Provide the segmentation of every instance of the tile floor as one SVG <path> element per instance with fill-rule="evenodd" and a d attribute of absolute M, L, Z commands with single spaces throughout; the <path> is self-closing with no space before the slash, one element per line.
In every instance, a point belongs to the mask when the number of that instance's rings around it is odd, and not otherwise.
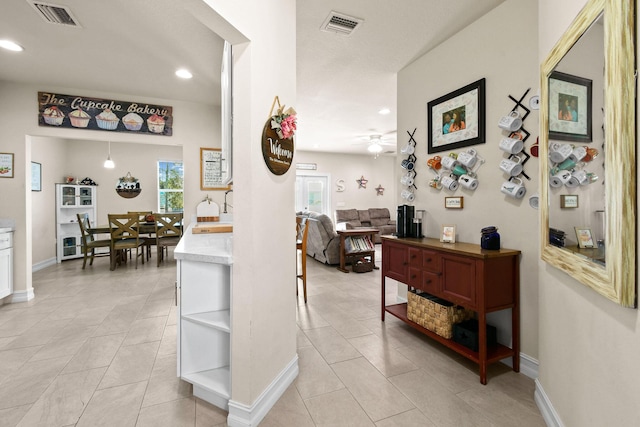
<path fill-rule="evenodd" d="M 190 385 L 176 378 L 176 311 L 174 304 L 175 263 L 166 262 L 158 269 L 153 261 L 134 270 L 133 263 L 109 272 L 107 258 L 102 258 L 83 271 L 79 260 L 68 261 L 34 273 L 35 300 L 29 302 L 0 306 L 0 426 L 226 426 L 226 413 L 192 396 Z M 490 368 L 488 386 L 479 384 L 476 366 L 407 327 L 391 316 L 381 323 L 379 302 L 380 272 L 346 274 L 308 259 L 308 305 L 298 298 L 298 332 L 299 376 L 265 418 L 260 426 L 423 426 L 513 426 L 524 427 L 545 425 L 533 400 L 534 381 L 499 364 Z M 389 298 L 395 298 L 394 286 L 388 286 Z"/>

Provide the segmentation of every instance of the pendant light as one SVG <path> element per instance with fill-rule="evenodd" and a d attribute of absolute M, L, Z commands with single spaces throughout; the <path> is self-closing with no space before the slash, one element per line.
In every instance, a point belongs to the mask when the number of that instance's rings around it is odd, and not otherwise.
<path fill-rule="evenodd" d="M 110 140 L 108 143 L 108 156 L 104 163 L 104 167 L 106 168 L 113 169 L 115 166 L 114 162 L 111 160 L 110 153 Z"/>

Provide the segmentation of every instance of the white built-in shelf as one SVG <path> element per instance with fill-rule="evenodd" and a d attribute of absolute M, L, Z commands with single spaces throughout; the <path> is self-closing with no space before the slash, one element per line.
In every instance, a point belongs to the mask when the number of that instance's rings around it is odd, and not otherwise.
<path fill-rule="evenodd" d="M 225 399 L 230 399 L 230 375 L 229 366 L 224 366 L 216 369 L 209 370 L 186 374 L 181 375 L 183 379 L 195 385 L 219 396 Z"/>
<path fill-rule="evenodd" d="M 182 316 L 183 319 L 204 326 L 220 330 L 224 332 L 230 333 L 230 310 L 222 310 L 218 311 L 215 311 L 191 314 Z"/>

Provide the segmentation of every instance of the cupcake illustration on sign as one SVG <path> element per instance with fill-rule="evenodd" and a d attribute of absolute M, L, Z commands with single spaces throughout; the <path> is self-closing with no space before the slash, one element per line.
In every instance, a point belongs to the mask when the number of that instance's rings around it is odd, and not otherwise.
<path fill-rule="evenodd" d="M 105 130 L 115 130 L 117 127 L 120 119 L 109 109 L 104 109 L 100 114 L 96 116 L 96 122 L 98 127 Z"/>
<path fill-rule="evenodd" d="M 70 122 L 73 127 L 82 128 L 87 128 L 90 118 L 89 114 L 79 108 L 69 113 Z"/>
<path fill-rule="evenodd" d="M 51 125 L 58 126 L 62 125 L 65 116 L 64 113 L 55 106 L 53 106 L 45 109 L 43 113 L 43 118 L 46 124 Z"/>
<path fill-rule="evenodd" d="M 155 133 L 159 133 L 157 134 L 163 133 L 165 125 L 165 120 L 163 117 L 156 114 L 151 115 L 147 120 L 147 125 L 150 132 Z"/>
<path fill-rule="evenodd" d="M 126 129 L 132 131 L 139 131 L 141 128 L 144 121 L 142 117 L 135 113 L 129 113 L 123 117 L 122 121 Z"/>

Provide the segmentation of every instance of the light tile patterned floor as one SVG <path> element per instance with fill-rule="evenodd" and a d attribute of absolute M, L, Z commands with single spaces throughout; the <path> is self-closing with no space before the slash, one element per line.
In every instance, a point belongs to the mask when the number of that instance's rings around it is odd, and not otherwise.
<path fill-rule="evenodd" d="M 175 262 L 166 262 L 158 269 L 153 261 L 135 269 L 132 263 L 111 272 L 104 257 L 83 271 L 79 260 L 68 261 L 34 273 L 35 299 L 30 302 L 0 306 L 0 426 L 164 426 L 225 427 L 227 413 L 192 396 L 190 385 L 176 378 L 176 314 L 174 300 Z M 534 381 L 499 364 L 490 367 L 488 386 L 480 386 L 476 366 L 414 331 L 391 316 L 380 322 L 380 271 L 347 274 L 308 259 L 308 303 L 297 299 L 299 376 L 265 418 L 260 426 L 367 426 L 390 427 L 503 426 L 534 427 L 545 426 L 533 399 Z M 391 301 L 396 297 L 393 285 L 387 288 Z"/>

